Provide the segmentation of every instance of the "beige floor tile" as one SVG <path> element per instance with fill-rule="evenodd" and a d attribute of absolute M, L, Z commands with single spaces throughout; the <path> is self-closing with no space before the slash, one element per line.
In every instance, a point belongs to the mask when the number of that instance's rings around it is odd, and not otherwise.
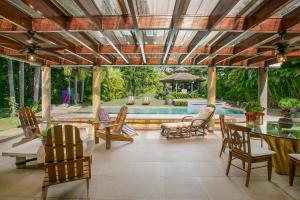
<path fill-rule="evenodd" d="M 277 175 L 274 171 L 271 182 L 267 182 L 267 168 L 252 170 L 249 188 L 244 187 L 246 174 L 237 168 L 231 167 L 229 177 L 225 175 L 228 155 L 228 151 L 220 158 L 218 157 L 221 143 L 221 138 L 219 133 L 191 139 L 174 139 L 168 140 L 161 137 L 158 131 L 141 132 L 133 143 L 119 142 L 112 142 L 112 150 L 106 150 L 104 141 L 96 145 L 93 155 L 92 172 L 92 178 L 90 182 L 90 199 L 109 200 L 115 199 L 130 200 L 145 199 L 154 200 L 176 199 L 191 200 L 262 200 L 279 200 L 300 199 L 300 177 L 296 177 L 293 188 L 288 185 L 288 177 Z M 0 200 L 19 200 L 39 199 L 40 195 L 43 176 L 43 170 L 36 167 L 31 162 L 31 167 L 26 169 L 15 169 L 14 158 L 0 156 Z M 84 180 L 71 183 L 58 185 L 49 188 L 48 199 L 86 199 L 86 188 Z M 0 151 L 10 147 L 17 139 L 0 144 Z M 254 142 L 258 147 L 260 142 Z M 241 161 L 237 164 L 241 166 Z"/>

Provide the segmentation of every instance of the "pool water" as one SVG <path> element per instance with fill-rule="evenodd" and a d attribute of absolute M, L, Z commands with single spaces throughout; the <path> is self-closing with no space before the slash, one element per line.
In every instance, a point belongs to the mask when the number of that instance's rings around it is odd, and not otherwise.
<path fill-rule="evenodd" d="M 161 107 L 157 108 L 153 107 L 129 107 L 128 112 L 128 114 L 195 114 L 200 113 L 198 112 L 204 108 L 204 107 L 193 108 L 183 107 Z M 223 114 L 241 114 L 245 113 L 243 111 L 231 108 L 225 108 L 221 106 L 216 106 L 216 113 L 214 113 L 218 115 Z M 119 113 L 120 108 L 118 107 L 106 107 L 105 109 L 111 114 L 115 114 Z"/>

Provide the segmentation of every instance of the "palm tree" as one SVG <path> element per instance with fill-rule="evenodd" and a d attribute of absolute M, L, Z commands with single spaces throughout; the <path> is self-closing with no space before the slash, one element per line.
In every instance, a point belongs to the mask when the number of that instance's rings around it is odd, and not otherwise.
<path fill-rule="evenodd" d="M 23 107 L 24 105 L 24 62 L 19 62 L 19 95 L 20 107 Z"/>
<path fill-rule="evenodd" d="M 67 77 L 68 83 L 68 90 L 70 93 L 70 101 L 71 99 L 71 82 L 72 70 L 74 70 L 70 67 L 67 66 L 62 69 L 64 69 L 63 72 L 64 76 Z"/>
<path fill-rule="evenodd" d="M 77 72 L 78 78 L 81 82 L 81 91 L 80 100 L 82 104 L 84 99 L 84 94 L 85 80 L 86 78 L 89 74 L 89 70 L 86 68 L 79 68 Z"/>
<path fill-rule="evenodd" d="M 13 67 L 12 60 L 10 59 L 7 60 L 8 72 L 8 76 L 9 92 L 9 102 L 11 110 L 11 117 L 15 117 L 16 115 L 16 110 L 15 95 L 14 84 L 13 71 Z"/>
<path fill-rule="evenodd" d="M 39 90 L 40 86 L 41 72 L 41 68 L 37 66 L 35 67 L 34 76 L 34 90 L 33 101 L 36 103 L 40 102 L 39 101 Z"/>

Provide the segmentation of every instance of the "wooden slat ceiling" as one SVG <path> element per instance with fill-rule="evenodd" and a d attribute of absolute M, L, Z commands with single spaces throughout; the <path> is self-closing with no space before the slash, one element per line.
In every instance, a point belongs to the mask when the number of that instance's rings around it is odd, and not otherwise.
<path fill-rule="evenodd" d="M 162 0 L 37 0 L 0 0 L 0 54 L 21 59 L 26 59 L 26 54 L 21 51 L 28 46 L 29 31 L 34 33 L 33 41 L 40 47 L 63 47 L 63 50 L 57 50 L 37 51 L 39 63 L 45 65 L 156 65 L 196 65 L 219 66 L 245 66 L 262 67 L 276 63 L 276 53 L 273 44 L 279 41 L 278 31 L 287 30 L 285 38 L 294 48 L 288 55 L 288 59 L 293 59 L 300 56 L 300 0 Z"/>

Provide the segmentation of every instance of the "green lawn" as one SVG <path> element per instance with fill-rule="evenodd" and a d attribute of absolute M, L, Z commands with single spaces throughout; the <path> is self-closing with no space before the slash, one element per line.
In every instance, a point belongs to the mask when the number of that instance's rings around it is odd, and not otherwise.
<path fill-rule="evenodd" d="M 0 118 L 0 135 L 2 130 L 3 131 L 11 128 L 16 128 L 19 124 L 19 119 L 16 117 L 12 117 L 14 118 L 7 117 L 9 118 Z"/>

